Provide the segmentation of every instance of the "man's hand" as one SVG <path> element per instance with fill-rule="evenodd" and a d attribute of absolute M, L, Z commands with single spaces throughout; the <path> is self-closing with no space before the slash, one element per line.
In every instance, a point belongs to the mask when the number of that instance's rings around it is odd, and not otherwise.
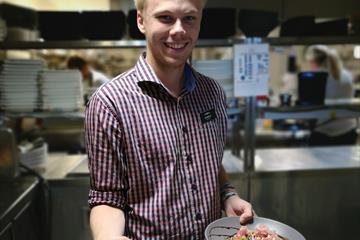
<path fill-rule="evenodd" d="M 250 203 L 240 198 L 240 197 L 236 195 L 230 197 L 225 201 L 224 206 L 226 216 L 230 217 L 231 216 L 240 216 L 240 224 L 244 224 L 253 218 L 254 214 L 255 214 Z"/>

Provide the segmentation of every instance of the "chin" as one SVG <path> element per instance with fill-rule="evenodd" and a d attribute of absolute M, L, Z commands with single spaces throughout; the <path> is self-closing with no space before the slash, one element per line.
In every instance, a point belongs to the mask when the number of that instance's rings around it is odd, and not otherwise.
<path fill-rule="evenodd" d="M 181 58 L 165 58 L 165 61 L 167 65 L 175 67 L 182 67 L 186 62 L 188 58 L 183 58 L 183 57 Z"/>

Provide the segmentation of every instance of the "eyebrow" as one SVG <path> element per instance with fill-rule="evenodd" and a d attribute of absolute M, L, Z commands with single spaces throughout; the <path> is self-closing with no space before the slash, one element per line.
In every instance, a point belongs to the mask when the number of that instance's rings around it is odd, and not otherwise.
<path fill-rule="evenodd" d="M 161 10 L 157 12 L 152 13 L 154 14 L 153 15 L 169 14 L 173 14 L 173 12 L 168 10 Z M 184 14 L 195 14 L 199 13 L 199 11 L 193 10 L 189 11 L 184 12 Z"/>

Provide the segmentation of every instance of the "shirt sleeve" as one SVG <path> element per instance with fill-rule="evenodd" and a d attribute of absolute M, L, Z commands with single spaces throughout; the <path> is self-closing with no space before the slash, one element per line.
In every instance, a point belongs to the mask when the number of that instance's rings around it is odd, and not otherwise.
<path fill-rule="evenodd" d="M 107 205 L 119 208 L 125 211 L 128 209 L 126 198 L 128 188 L 127 171 L 127 166 L 123 150 L 123 132 L 120 119 L 110 107 L 95 93 L 87 106 L 85 113 L 85 140 L 89 163 L 90 179 L 90 189 L 88 202 L 90 207 L 98 205 Z"/>

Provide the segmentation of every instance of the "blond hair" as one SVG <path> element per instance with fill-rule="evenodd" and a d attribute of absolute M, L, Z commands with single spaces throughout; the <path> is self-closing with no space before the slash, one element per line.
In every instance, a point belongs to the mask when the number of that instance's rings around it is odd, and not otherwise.
<path fill-rule="evenodd" d="M 144 8 L 146 0 L 134 0 L 135 6 L 138 11 L 142 11 Z M 203 4 L 203 8 L 206 4 L 207 0 L 202 0 Z"/>
<path fill-rule="evenodd" d="M 339 56 L 336 50 L 335 49 L 331 49 L 326 46 L 322 45 L 315 45 L 308 47 L 306 51 L 306 57 L 311 60 L 315 62 L 318 66 L 323 68 L 328 69 L 329 73 L 337 80 L 340 80 L 341 74 L 342 64 Z"/>

